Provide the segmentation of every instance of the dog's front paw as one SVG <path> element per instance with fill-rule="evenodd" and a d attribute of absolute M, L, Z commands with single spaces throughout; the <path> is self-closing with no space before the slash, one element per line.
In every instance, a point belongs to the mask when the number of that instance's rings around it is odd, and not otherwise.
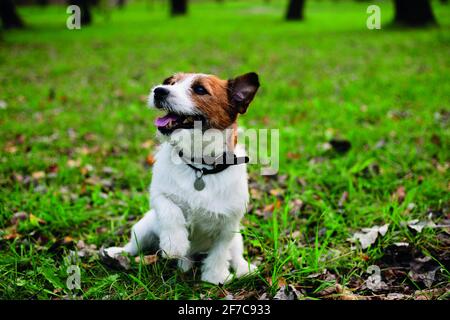
<path fill-rule="evenodd" d="M 179 258 L 187 256 L 190 245 L 187 235 L 181 232 L 173 233 L 162 235 L 160 237 L 160 247 L 162 251 L 163 258 Z"/>
<path fill-rule="evenodd" d="M 216 269 L 210 269 L 208 270 L 204 270 L 202 273 L 201 279 L 202 281 L 207 282 L 218 285 L 219 284 L 223 284 L 231 280 L 232 276 L 229 270 L 227 269 L 220 270 Z"/>
<path fill-rule="evenodd" d="M 107 255 L 112 258 L 117 258 L 117 256 L 122 255 L 125 251 L 126 250 L 122 247 L 115 247 L 103 248 L 102 246 L 102 249 L 100 251 L 103 256 L 106 255 Z"/>
<path fill-rule="evenodd" d="M 236 276 L 237 278 L 241 277 L 245 275 L 254 273 L 257 271 L 257 267 L 255 265 L 246 263 L 242 263 L 236 268 L 235 273 L 236 271 Z"/>

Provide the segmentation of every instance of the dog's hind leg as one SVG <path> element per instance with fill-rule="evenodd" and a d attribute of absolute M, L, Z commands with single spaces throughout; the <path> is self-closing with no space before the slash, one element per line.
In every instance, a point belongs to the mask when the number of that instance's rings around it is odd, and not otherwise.
<path fill-rule="evenodd" d="M 241 233 L 236 233 L 233 238 L 230 246 L 231 262 L 231 266 L 236 273 L 236 277 L 240 277 L 246 274 L 253 273 L 257 269 L 254 265 L 249 263 L 244 259 L 243 254 L 243 241 Z"/>
<path fill-rule="evenodd" d="M 142 251 L 153 247 L 157 247 L 157 239 L 158 241 L 157 232 L 158 228 L 157 223 L 157 218 L 155 210 L 151 210 L 145 214 L 143 218 L 136 223 L 132 228 L 131 235 L 129 243 L 122 247 L 111 247 L 104 250 L 110 257 L 114 257 L 124 252 L 128 253 L 133 256 L 138 254 L 139 251 Z"/>

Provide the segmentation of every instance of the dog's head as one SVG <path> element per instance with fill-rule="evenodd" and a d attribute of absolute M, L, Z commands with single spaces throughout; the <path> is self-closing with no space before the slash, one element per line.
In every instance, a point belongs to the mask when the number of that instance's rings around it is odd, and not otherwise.
<path fill-rule="evenodd" d="M 233 79 L 223 80 L 213 75 L 186 73 L 178 73 L 164 80 L 162 84 L 154 87 L 151 92 L 149 98 L 149 105 L 166 112 L 165 116 L 156 119 L 155 124 L 160 132 L 168 136 L 177 129 L 190 129 L 194 128 L 194 121 L 201 121 L 204 129 L 214 128 L 215 129 L 223 130 L 229 127 L 235 122 L 238 115 L 245 113 L 250 103 L 253 99 L 259 87 L 259 82 L 258 75 L 252 72 L 237 77 Z"/>

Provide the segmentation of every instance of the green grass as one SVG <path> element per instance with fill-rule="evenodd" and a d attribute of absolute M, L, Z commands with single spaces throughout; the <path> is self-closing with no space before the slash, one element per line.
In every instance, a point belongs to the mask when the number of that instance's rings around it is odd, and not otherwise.
<path fill-rule="evenodd" d="M 67 297 L 65 258 L 71 248 L 71 239 L 97 245 L 126 243 L 132 225 L 148 208 L 147 187 L 151 180 L 151 169 L 144 162 L 155 147 L 142 144 L 154 138 L 155 130 L 152 123 L 156 113 L 146 108 L 144 98 L 151 86 L 177 71 L 198 71 L 229 77 L 249 71 L 258 71 L 263 85 L 249 111 L 239 122 L 246 127 L 280 129 L 280 175 L 287 180 L 262 178 L 257 167 L 249 166 L 253 192 L 252 208 L 243 221 L 247 258 L 259 262 L 259 275 L 235 281 L 221 288 L 199 282 L 198 273 L 181 274 L 170 261 L 161 260 L 151 266 L 135 265 L 130 272 L 119 272 L 104 267 L 95 256 L 79 259 L 82 289 L 75 292 L 85 299 L 181 299 L 220 298 L 228 294 L 256 298 L 266 292 L 271 298 L 282 283 L 292 284 L 313 299 L 334 281 L 314 274 L 328 270 L 342 286 L 347 286 L 359 294 L 371 295 L 370 291 L 356 288 L 352 283 L 367 279 L 367 266 L 380 263 L 394 242 L 409 242 L 410 247 L 442 263 L 440 281 L 433 284 L 436 288 L 448 287 L 448 265 L 438 259 L 449 249 L 438 239 L 448 239 L 442 229 L 427 229 L 417 234 L 402 223 L 415 218 L 425 220 L 429 210 L 439 213 L 436 222 L 448 215 L 449 113 L 450 71 L 450 9 L 436 2 L 432 3 L 441 27 L 422 30 L 401 30 L 386 27 L 393 17 L 391 2 L 381 2 L 383 30 L 373 31 L 365 29 L 367 3 L 307 1 L 305 22 L 283 22 L 284 2 L 245 2 L 227 1 L 223 4 L 204 2 L 191 4 L 188 17 L 168 18 L 166 7 L 158 2 L 150 6 L 138 3 L 112 12 L 109 18 L 96 11 L 94 24 L 79 31 L 65 29 L 66 16 L 64 7 L 21 7 L 20 12 L 29 27 L 25 30 L 4 32 L 0 44 L 0 97 L 7 105 L 0 116 L 0 299 L 54 299 Z M 361 228 L 390 223 L 388 233 L 368 249 L 352 248 L 348 238 Z M 331 138 L 349 139 L 352 149 L 343 156 L 320 147 Z M 15 236 L 10 218 L 21 210 L 46 222 L 31 218 L 18 223 Z M 405 275 L 397 280 L 412 290 L 423 288 Z M 399 204 L 392 196 L 400 185 L 406 189 L 406 199 Z M 296 198 L 304 202 L 303 209 L 292 213 L 291 206 Z M 263 208 L 278 201 L 274 212 L 263 217 Z M 348 192 L 348 200 L 339 209 L 338 202 L 344 192 Z M 271 189 L 281 189 L 281 195 L 271 195 Z M 46 176 L 39 179 L 39 171 L 46 171 Z M 416 204 L 412 210 L 406 209 L 410 203 Z"/>

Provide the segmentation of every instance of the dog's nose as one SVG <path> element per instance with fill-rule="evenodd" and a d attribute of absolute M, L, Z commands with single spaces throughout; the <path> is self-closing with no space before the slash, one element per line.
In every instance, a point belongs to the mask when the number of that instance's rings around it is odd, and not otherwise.
<path fill-rule="evenodd" d="M 154 92 L 154 99 L 158 101 L 160 101 L 168 96 L 170 92 L 168 89 L 162 87 L 158 87 L 156 88 L 155 88 L 153 92 Z"/>

